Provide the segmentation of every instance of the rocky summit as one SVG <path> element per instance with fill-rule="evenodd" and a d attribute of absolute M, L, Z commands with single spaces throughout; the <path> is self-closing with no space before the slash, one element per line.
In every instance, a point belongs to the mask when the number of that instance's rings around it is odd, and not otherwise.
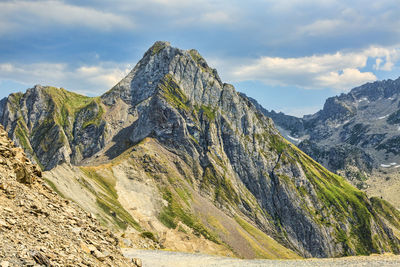
<path fill-rule="evenodd" d="M 0 246 L 0 266 L 135 266 L 123 257 L 118 245 L 118 238 L 111 232 L 103 227 L 89 214 L 70 201 L 62 198 L 46 185 L 41 178 L 41 173 L 38 166 L 32 165 L 21 148 L 16 148 L 8 137 L 2 126 L 0 126 Z"/>
<path fill-rule="evenodd" d="M 155 42 L 132 71 L 113 88 L 100 97 L 90 98 L 69 92 L 64 89 L 38 85 L 24 93 L 13 94 L 0 102 L 0 120 L 11 138 L 26 151 L 27 155 L 42 167 L 46 181 L 63 196 L 73 200 L 114 230 L 125 232 L 125 236 L 136 234 L 152 240 L 157 247 L 190 252 L 199 251 L 223 255 L 234 255 L 246 258 L 332 257 L 387 252 L 399 253 L 399 213 L 388 203 L 378 198 L 369 199 L 366 194 L 353 187 L 343 178 L 330 172 L 282 137 L 271 119 L 266 116 L 245 96 L 236 92 L 233 86 L 222 82 L 216 70 L 211 68 L 196 50 L 183 50 L 172 47 L 168 42 Z"/>

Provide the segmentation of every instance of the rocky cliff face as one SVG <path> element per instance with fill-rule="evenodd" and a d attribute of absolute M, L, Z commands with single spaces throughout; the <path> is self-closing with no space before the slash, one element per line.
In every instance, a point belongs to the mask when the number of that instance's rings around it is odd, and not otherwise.
<path fill-rule="evenodd" d="M 1 266 L 32 266 L 36 265 L 51 266 L 83 265 L 88 266 L 131 266 L 121 253 L 118 247 L 118 239 L 79 207 L 60 197 L 45 184 L 41 178 L 39 167 L 30 163 L 21 148 L 16 148 L 8 138 L 4 128 L 0 125 L 0 233 L 1 237 L 0 244 Z"/>
<path fill-rule="evenodd" d="M 100 150 L 104 145 L 107 134 L 105 131 L 105 123 L 102 119 L 102 115 L 104 111 L 99 98 L 90 98 L 75 94 L 62 89 L 51 87 L 43 87 L 38 85 L 33 88 L 28 90 L 25 94 L 18 93 L 12 95 L 0 103 L 2 112 L 0 116 L 0 121 L 16 143 L 25 150 L 31 159 L 39 164 L 46 170 L 50 169 L 64 162 L 71 162 L 76 163 Z"/>
<path fill-rule="evenodd" d="M 388 221 L 389 215 L 381 210 L 377 210 L 365 194 L 352 187 L 342 178 L 326 170 L 282 137 L 269 118 L 262 114 L 248 98 L 236 92 L 233 86 L 221 82 L 216 70 L 211 69 L 196 50 L 183 51 L 164 42 L 156 42 L 131 72 L 116 86 L 99 98 L 88 98 L 70 93 L 62 89 L 36 86 L 25 94 L 14 94 L 2 102 L 0 117 L 10 136 L 48 170 L 63 162 L 84 165 L 79 168 L 80 178 L 74 178 L 92 198 L 102 209 L 113 214 L 113 220 L 123 225 L 128 215 L 142 218 L 140 227 L 156 232 L 155 236 L 161 244 L 168 244 L 168 232 L 181 230 L 191 236 L 201 236 L 244 257 L 295 257 L 294 253 L 287 250 L 282 245 L 300 255 L 322 257 L 361 254 L 386 251 L 399 252 L 399 241 L 390 228 L 397 228 Z M 63 182 L 57 181 L 56 187 L 62 192 Z M 140 199 L 150 196 L 149 201 L 142 203 Z M 117 210 L 109 203 L 117 203 Z M 60 96 L 66 96 L 62 102 Z"/>

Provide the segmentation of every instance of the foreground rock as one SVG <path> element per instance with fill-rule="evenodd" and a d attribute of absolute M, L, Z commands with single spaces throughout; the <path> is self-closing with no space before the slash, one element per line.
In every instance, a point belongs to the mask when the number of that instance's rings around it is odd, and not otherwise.
<path fill-rule="evenodd" d="M 0 128 L 0 260 L 1 266 L 32 266 L 36 265 L 47 266 L 133 266 L 122 255 L 118 245 L 118 239 L 108 230 L 100 226 L 94 218 L 69 201 L 60 197 L 43 183 L 40 177 L 41 173 L 38 167 L 30 163 L 21 148 L 15 148 L 1 125 Z"/>

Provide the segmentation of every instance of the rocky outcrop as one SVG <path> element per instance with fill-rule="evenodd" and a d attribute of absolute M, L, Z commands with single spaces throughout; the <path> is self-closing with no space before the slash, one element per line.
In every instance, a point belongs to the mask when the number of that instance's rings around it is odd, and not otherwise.
<path fill-rule="evenodd" d="M 92 155 L 101 149 L 104 145 L 104 140 L 107 135 L 105 127 L 105 122 L 102 120 L 103 108 L 98 98 L 89 98 L 61 89 L 36 85 L 34 88 L 30 89 L 24 94 L 19 93 L 10 95 L 7 100 L 0 103 L 3 112 L 0 116 L 0 122 L 11 135 L 12 139 L 21 147 L 24 149 L 32 161 L 36 162 L 42 166 L 44 170 L 48 170 L 60 164 L 67 162 L 78 163 L 84 158 Z"/>
<path fill-rule="evenodd" d="M 117 193 L 129 189 L 137 194 L 137 186 L 155 192 L 152 209 L 164 227 L 189 232 L 230 248 L 241 257 L 272 256 L 271 252 L 264 249 L 274 242 L 279 241 L 279 252 L 273 256 L 294 257 L 282 245 L 305 257 L 324 257 L 389 251 L 399 253 L 399 242 L 379 212 L 375 211 L 366 195 L 348 184 L 344 179 L 329 172 L 283 138 L 275 127 L 271 119 L 262 114 L 249 99 L 236 91 L 232 85 L 222 83 L 218 75 L 195 50 L 185 51 L 172 47 L 167 42 L 156 42 L 144 55 L 142 59 L 124 79 L 101 97 L 92 99 L 69 93 L 64 90 L 38 86 L 24 94 L 10 96 L 3 108 L 2 121 L 11 136 L 47 169 L 63 162 L 85 163 L 81 170 L 104 189 L 102 197 L 109 197 L 111 204 L 116 198 L 133 214 L 138 208 Z M 163 229 L 154 223 L 148 223 L 144 228 Z M 41 100 L 30 100 L 33 90 Z M 347 109 L 347 105 L 337 104 L 331 108 Z M 91 185 L 82 182 L 82 187 L 91 190 Z M 66 96 L 65 101 L 57 101 L 59 95 Z M 43 106 L 42 112 L 34 111 L 36 106 Z M 163 239 L 164 234 L 158 231 L 155 236 Z M 100 205 L 109 212 L 110 205 Z M 23 134 L 18 134 L 18 129 L 24 129 Z M 340 120 L 336 114 L 333 119 Z M 123 180 L 124 186 L 118 187 Z M 118 178 L 127 175 L 126 179 Z"/>
<path fill-rule="evenodd" d="M 61 198 L 42 181 L 39 167 L 30 163 L 21 148 L 16 148 L 8 138 L 2 126 L 0 126 L 0 256 L 2 266 L 77 266 L 81 265 L 90 266 L 135 266 L 122 256 L 118 243 L 118 239 L 108 230 L 101 226 L 92 216 L 68 200 Z"/>

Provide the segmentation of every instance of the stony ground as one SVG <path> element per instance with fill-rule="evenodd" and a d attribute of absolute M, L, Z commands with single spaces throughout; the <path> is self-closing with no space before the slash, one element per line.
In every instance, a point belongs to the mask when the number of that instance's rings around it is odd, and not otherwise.
<path fill-rule="evenodd" d="M 400 209 L 400 196 L 399 192 L 400 190 L 400 179 L 399 168 L 392 168 L 385 169 L 381 168 L 381 170 L 374 172 L 372 176 L 366 182 L 367 188 L 363 190 L 370 196 L 380 197 L 390 202 L 394 206 L 398 209 Z"/>
<path fill-rule="evenodd" d="M 163 251 L 145 250 L 125 249 L 124 254 L 128 257 L 138 257 L 142 259 L 144 267 L 148 266 L 155 267 L 160 266 L 167 267 L 216 266 L 221 267 L 225 266 L 234 267 L 240 267 L 244 266 L 249 267 L 263 266 L 286 267 L 312 267 L 316 266 L 327 267 L 340 267 L 344 266 L 349 267 L 357 267 L 366 266 L 370 267 L 400 266 L 400 256 L 390 255 L 380 255 L 353 257 L 349 257 L 329 259 L 317 259 L 295 260 L 246 260 L 224 257 L 220 257 L 201 254 L 194 254 Z"/>
<path fill-rule="evenodd" d="M 134 266 L 122 254 L 118 246 L 118 239 L 108 230 L 103 227 L 89 214 L 81 209 L 75 204 L 60 197 L 43 182 L 39 168 L 29 162 L 22 150 L 14 147 L 13 143 L 9 140 L 5 131 L 0 125 L 0 266 L 130 266 Z"/>

